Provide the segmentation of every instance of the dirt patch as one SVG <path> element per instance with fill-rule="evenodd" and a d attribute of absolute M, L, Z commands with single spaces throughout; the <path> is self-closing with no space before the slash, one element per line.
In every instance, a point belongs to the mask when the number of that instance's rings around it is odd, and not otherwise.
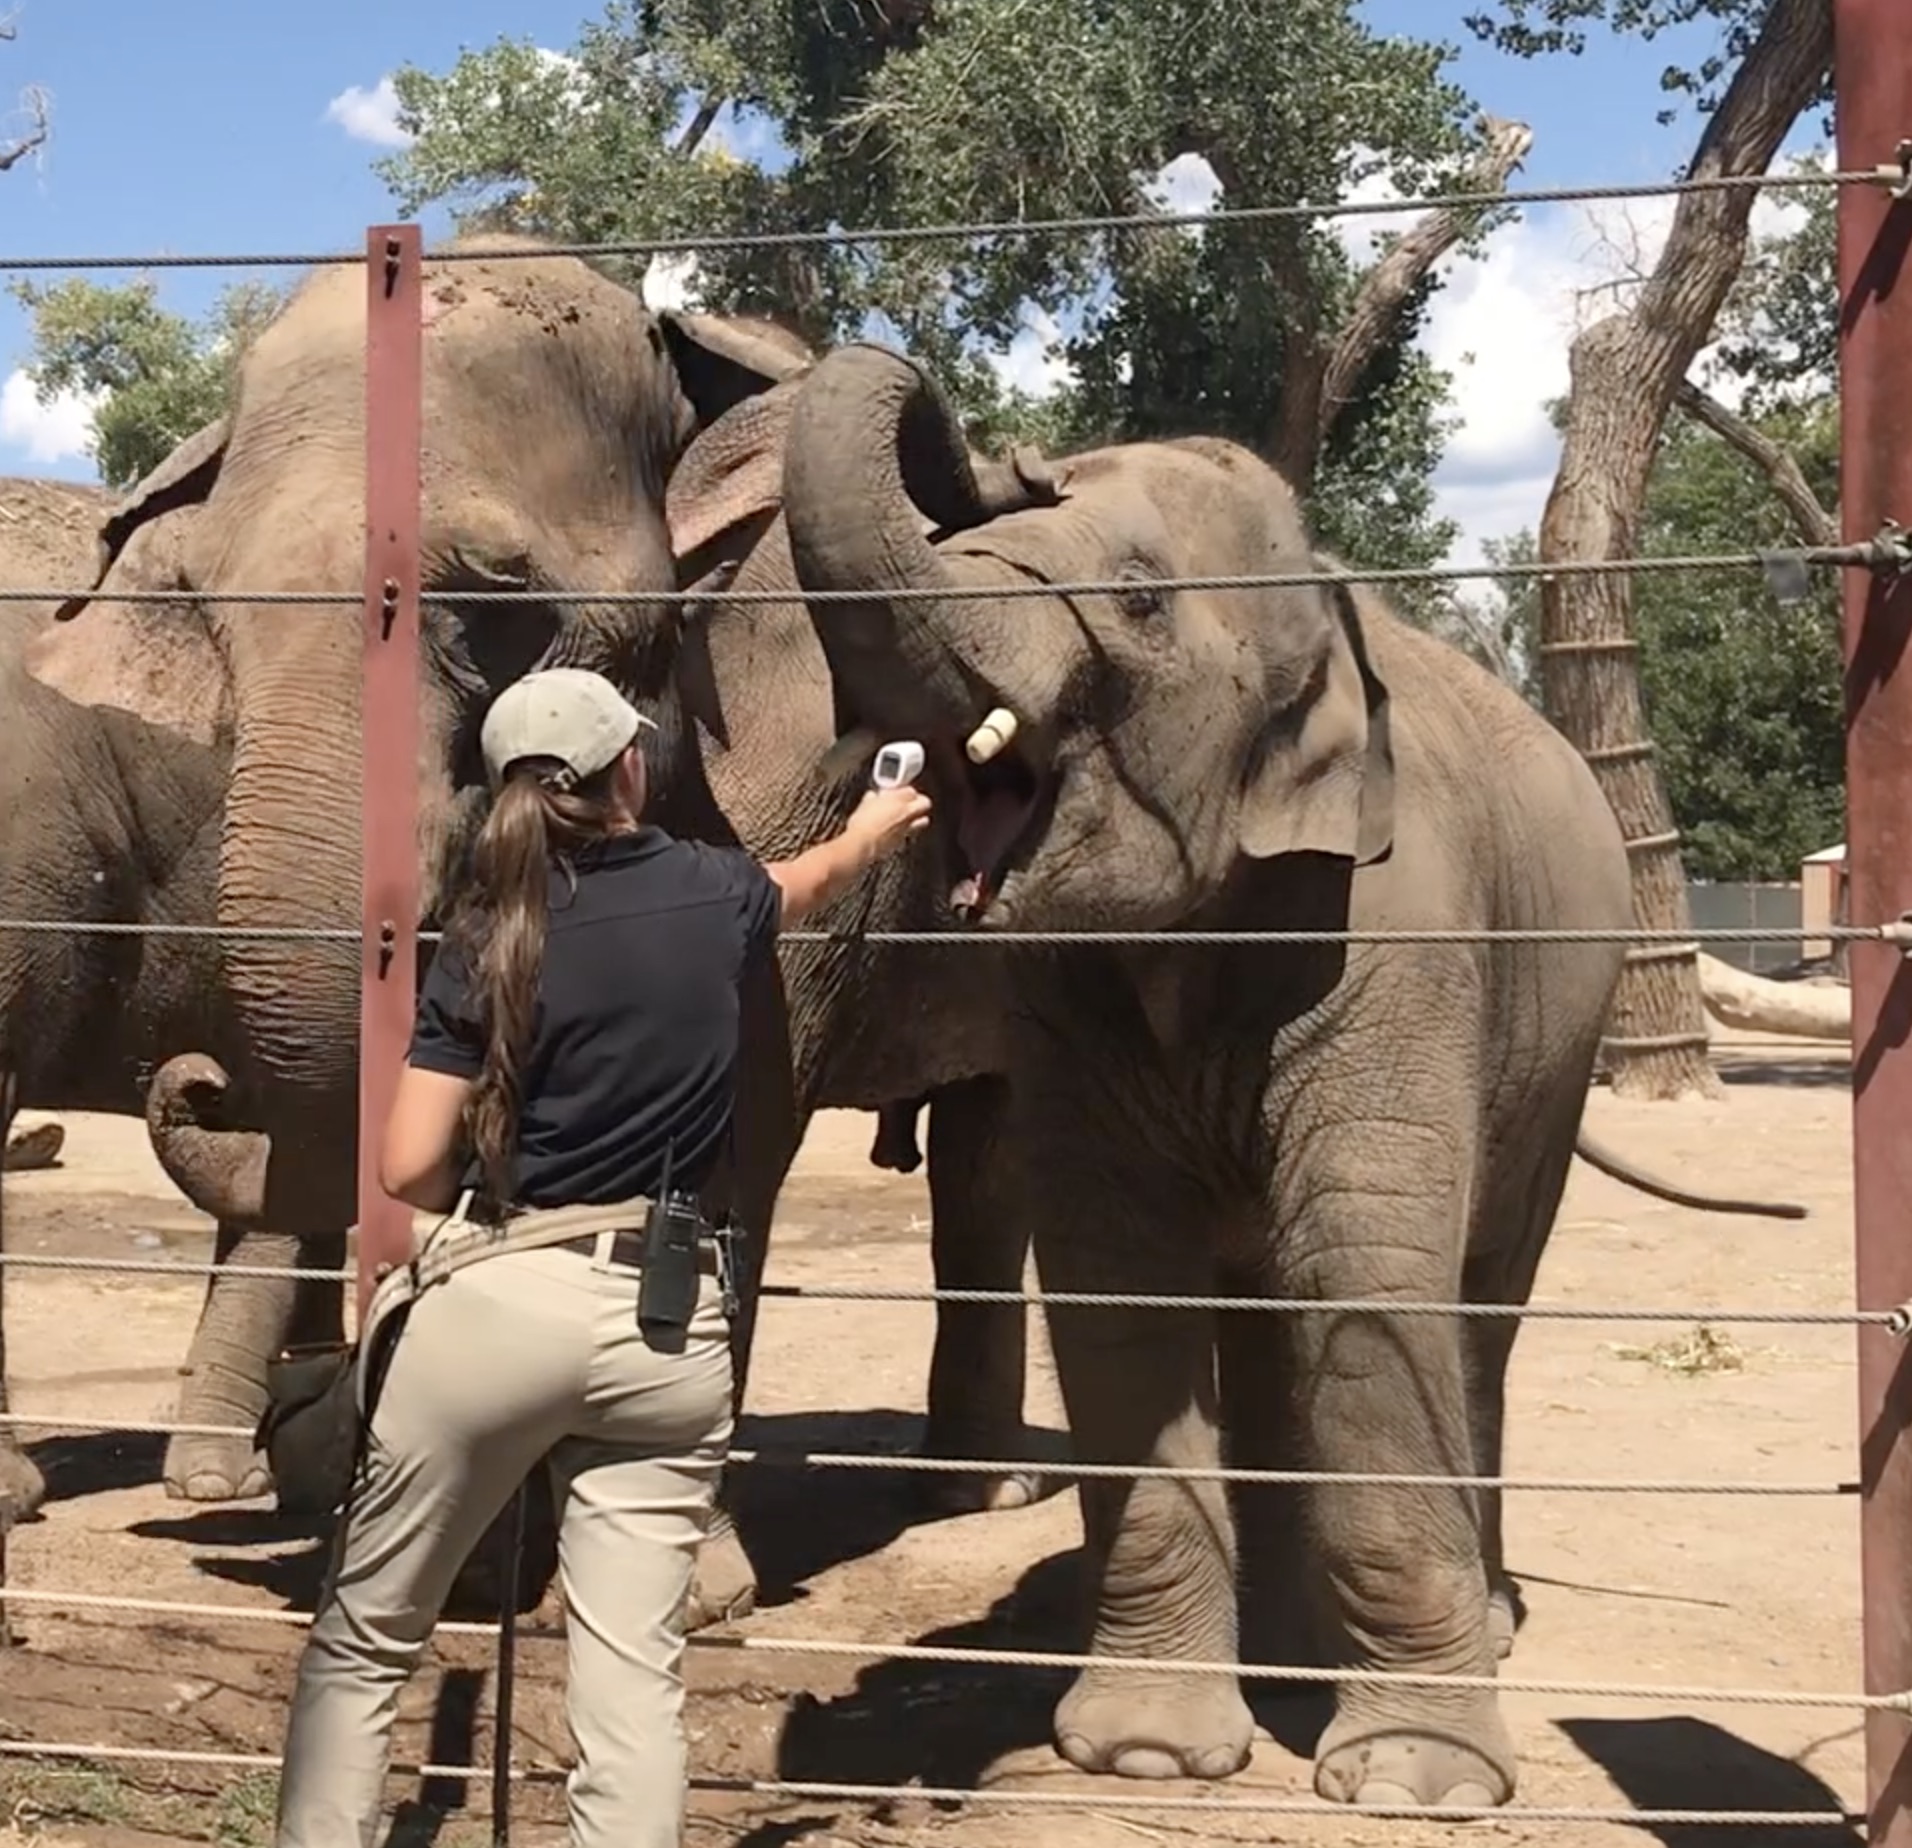
<path fill-rule="evenodd" d="M 1838 1484 L 1856 1474 L 1851 1329 L 1732 1323 L 1721 1307 L 1840 1310 L 1851 1306 L 1849 1119 L 1843 1049 L 1735 1043 L 1724 1102 L 1665 1106 L 1593 1097 L 1589 1127 L 1630 1156 L 1704 1187 L 1805 1201 L 1805 1223 L 1715 1219 L 1651 1201 L 1578 1165 L 1536 1296 L 1552 1303 L 1686 1307 L 1675 1322 L 1533 1322 L 1514 1359 L 1507 1471 L 1513 1476 Z M 1068 1801 L 1049 1809 L 790 1802 L 700 1792 L 687 1841 L 772 1846 L 942 1841 L 954 1848 L 1111 1848 L 1193 1840 L 1397 1845 L 1448 1842 L 1452 1829 L 1275 1814 L 1092 1810 L 1084 1801 L 1181 1795 L 1311 1802 L 1307 1756 L 1323 1713 L 1312 1696 L 1264 1701 L 1265 1741 L 1250 1772 L 1222 1787 L 1120 1787 L 1066 1773 L 1047 1745 L 1061 1674 L 737 1649 L 696 1647 L 688 1664 L 692 1769 L 704 1777 L 964 1787 L 987 1775 Z M 1510 1496 L 1508 1545 L 1530 1612 L 1507 1676 L 1598 1684 L 1841 1691 L 1860 1686 L 1855 1497 L 1546 1492 Z M 1069 1495 L 1018 1513 L 924 1522 L 908 1476 L 767 1470 L 754 1475 L 745 1516 L 767 1597 L 736 1637 L 1074 1650 L 1077 1516 Z M 0 1737 L 245 1755 L 278 1751 L 298 1628 L 193 1614 L 133 1620 L 67 1606 L 16 1608 L 20 1646 L 0 1661 Z M 1505 1696 L 1524 1767 L 1519 1805 L 1838 1811 L 1861 1799 L 1862 1753 L 1856 1712 L 1587 1694 Z M 45 1517 L 11 1537 L 11 1584 L 280 1614 L 310 1611 L 323 1540 L 257 1505 L 195 1511 L 161 1494 L 158 1439 L 70 1434 L 34 1446 L 53 1486 Z M 931 1324 L 928 1305 L 769 1302 L 746 1444 L 896 1451 L 915 1441 Z M 30 1272 L 13 1279 L 10 1305 L 17 1409 L 90 1418 L 163 1418 L 200 1296 L 196 1285 Z M 269 1840 L 271 1777 L 241 1765 L 0 1763 L 0 1846 Z M 871 1118 L 845 1115 L 818 1122 L 780 1212 L 770 1281 L 927 1285 L 924 1184 L 867 1167 Z M 205 1251 L 209 1232 L 140 1158 L 133 1126 L 73 1117 L 61 1168 L 8 1179 L 15 1250 L 122 1255 Z M 487 1639 L 443 1634 L 403 1702 L 394 1756 L 403 1763 L 489 1763 L 494 1685 Z M 520 1841 L 561 1840 L 562 1641 L 534 1632 L 522 1644 L 513 1761 L 537 1777 L 515 1807 Z M 394 1775 L 400 1841 L 484 1841 L 484 1786 Z M 1495 1840 L 1614 1845 L 1642 1838 L 1613 1824 L 1550 1825 L 1507 1816 L 1479 1826 Z M 1857 1839 L 1839 1828 L 1669 1834 L 1667 1840 L 1815 1844 Z M 1060 1426 L 1040 1327 L 1032 1329 L 1032 1421 Z"/>

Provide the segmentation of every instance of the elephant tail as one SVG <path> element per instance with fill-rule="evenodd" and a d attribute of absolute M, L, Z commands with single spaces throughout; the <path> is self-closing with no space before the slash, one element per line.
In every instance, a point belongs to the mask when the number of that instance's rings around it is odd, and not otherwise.
<path fill-rule="evenodd" d="M 235 1127 L 226 1119 L 224 1107 L 231 1079 L 215 1059 L 193 1052 L 172 1058 L 154 1074 L 145 1103 L 150 1144 L 163 1170 L 194 1206 L 224 1223 L 257 1223 L 263 1216 L 270 1138 L 263 1132 Z"/>
<path fill-rule="evenodd" d="M 1675 1204 L 1716 1213 L 1800 1220 L 1809 1216 L 1807 1207 L 1787 1202 L 1764 1202 L 1709 1196 L 1689 1191 L 1652 1175 L 1625 1160 L 1581 1130 L 1576 1137 L 1575 1152 L 1591 1166 L 1610 1177 L 1643 1192 Z"/>

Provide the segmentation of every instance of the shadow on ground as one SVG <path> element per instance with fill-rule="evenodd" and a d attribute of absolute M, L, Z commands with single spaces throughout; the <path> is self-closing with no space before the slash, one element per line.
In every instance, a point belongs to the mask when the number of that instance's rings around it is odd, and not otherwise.
<path fill-rule="evenodd" d="M 1611 1777 L 1631 1806 L 1639 1809 L 1840 1813 L 1845 1807 L 1839 1797 L 1813 1772 L 1696 1717 L 1672 1716 L 1654 1719 L 1563 1719 L 1555 1722 L 1568 1739 Z M 1856 1848 L 1866 1837 L 1851 1825 L 1830 1822 L 1752 1829 L 1743 1823 L 1693 1827 L 1663 1826 L 1650 1831 L 1671 1848 L 1743 1848 L 1755 1835 L 1762 1848 Z"/>
<path fill-rule="evenodd" d="M 823 1700 L 800 1691 L 791 1704 L 780 1742 L 776 1776 L 793 1781 L 972 1787 L 994 1762 L 1007 1754 L 1050 1742 L 1053 1709 L 1072 1679 L 1069 1671 L 911 1661 L 878 1662 L 860 1672 L 846 1693 Z M 980 1620 L 933 1630 L 914 1640 L 921 1645 L 941 1649 L 1067 1650 L 1081 1647 L 1074 1620 L 1079 1554 L 1072 1551 L 1040 1561 Z"/>

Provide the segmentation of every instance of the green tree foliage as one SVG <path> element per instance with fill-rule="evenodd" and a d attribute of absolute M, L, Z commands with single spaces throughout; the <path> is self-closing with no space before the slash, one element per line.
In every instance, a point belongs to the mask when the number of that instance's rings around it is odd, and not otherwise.
<path fill-rule="evenodd" d="M 77 277 L 46 287 L 16 279 L 8 289 L 33 315 L 33 353 L 25 369 L 42 404 L 73 392 L 96 400 L 89 451 L 107 486 L 129 488 L 188 436 L 221 414 L 226 407 L 236 366 L 247 343 L 277 310 L 282 297 L 265 284 L 249 283 L 226 289 L 206 321 L 198 322 L 161 307 L 151 280 L 113 286 Z"/>
<path fill-rule="evenodd" d="M 1510 54 L 1527 57 L 1557 53 L 1579 54 L 1585 47 L 1589 27 L 1603 27 L 1651 41 L 1672 30 L 1710 25 L 1717 29 L 1711 46 L 1693 62 L 1669 64 L 1661 70 L 1661 89 L 1708 111 L 1759 34 L 1770 0 L 1495 0 L 1490 9 L 1466 16 L 1465 25 L 1479 38 Z M 1678 104 L 1662 109 L 1658 118 L 1664 125 L 1678 116 Z M 1830 78 L 1819 101 L 1830 100 Z"/>
<path fill-rule="evenodd" d="M 462 223 L 639 246 L 704 234 L 1126 214 L 1151 206 L 1150 176 L 1184 155 L 1206 160 L 1230 205 L 1331 199 L 1383 169 L 1407 192 L 1455 180 L 1473 150 L 1472 109 L 1444 73 L 1448 49 L 1367 31 L 1352 0 L 1302 0 L 1245 10 L 1180 0 L 773 0 L 613 0 L 561 60 L 518 41 L 469 52 L 442 76 L 409 67 L 393 75 L 410 144 L 378 164 L 405 213 L 446 202 Z M 1299 219 L 1276 223 L 712 251 L 700 259 L 698 287 L 707 306 L 783 314 L 820 344 L 877 327 L 932 362 L 957 394 L 979 441 L 1014 432 L 1072 444 L 1202 429 L 1276 451 L 1307 341 L 1340 327 L 1363 273 L 1328 223 Z M 1352 556 L 1412 565 L 1441 557 L 1454 531 L 1434 517 L 1428 482 L 1444 430 L 1445 382 L 1412 347 L 1428 292 L 1425 284 L 1359 378 L 1318 459 L 1308 443 L 1314 513 L 1327 543 Z M 1006 392 L 981 355 L 1007 346 L 1033 315 L 1061 324 L 1078 385 L 1039 406 Z M 743 158 L 753 135 L 776 156 Z"/>
<path fill-rule="evenodd" d="M 1712 879 L 1794 878 L 1801 858 L 1844 837 L 1844 784 L 1839 575 L 1815 572 L 1811 594 L 1797 605 L 1781 606 L 1756 574 L 1724 572 L 1642 574 L 1636 587 L 1636 629 L 1647 715 L 1692 875 Z M 1647 555 L 1791 547 L 1802 540 L 1763 472 L 1708 431 L 1676 415 L 1663 442 L 1649 496 L 1643 548 Z M 1835 505 L 1838 455 L 1837 407 L 1824 402 L 1804 410 L 1769 412 L 1756 426 L 1790 451 L 1825 506 Z"/>

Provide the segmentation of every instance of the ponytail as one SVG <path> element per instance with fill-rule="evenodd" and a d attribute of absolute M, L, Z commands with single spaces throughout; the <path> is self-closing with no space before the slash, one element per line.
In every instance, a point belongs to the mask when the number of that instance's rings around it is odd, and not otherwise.
<path fill-rule="evenodd" d="M 464 1129 L 491 1204 L 501 1211 L 513 1203 L 525 1058 L 532 1034 L 549 922 L 549 876 L 554 867 L 570 876 L 572 855 L 609 832 L 618 814 L 610 771 L 568 789 L 549 779 L 552 766 L 537 759 L 513 765 L 476 840 L 469 883 L 447 928 L 465 958 L 471 999 L 484 1034 L 483 1068 L 465 1108 Z"/>

